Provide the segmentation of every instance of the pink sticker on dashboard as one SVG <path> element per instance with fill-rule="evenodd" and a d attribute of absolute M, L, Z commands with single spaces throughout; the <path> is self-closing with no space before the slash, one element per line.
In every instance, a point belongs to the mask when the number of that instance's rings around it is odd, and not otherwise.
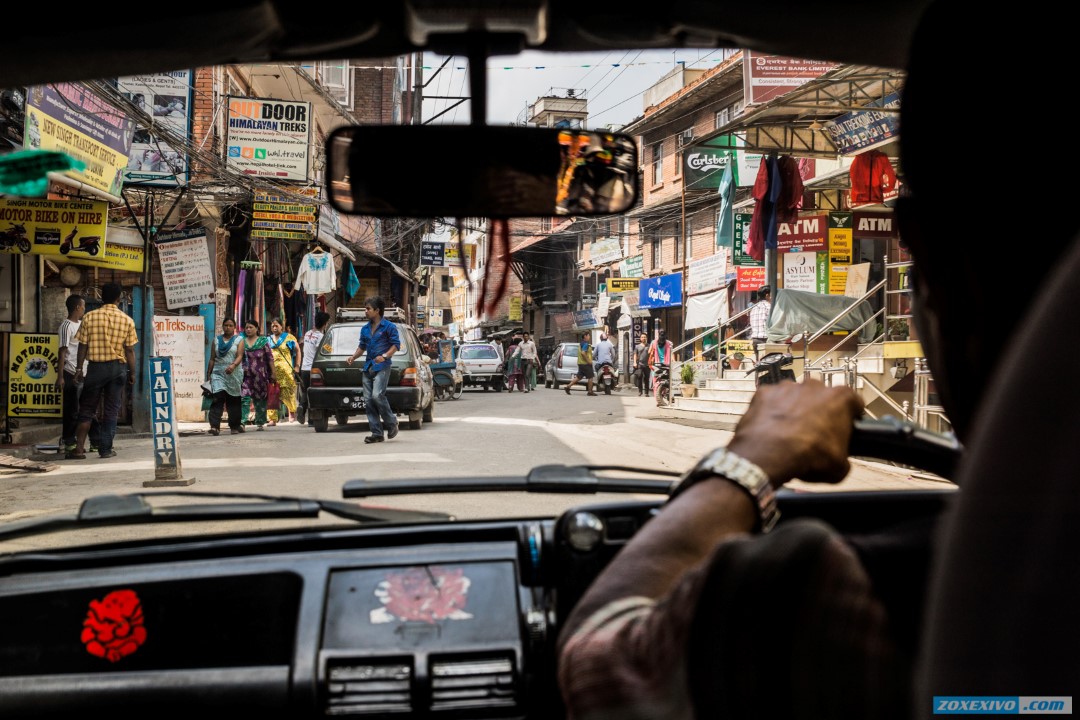
<path fill-rule="evenodd" d="M 474 617 L 465 610 L 471 580 L 465 576 L 463 568 L 415 567 L 400 571 L 390 571 L 373 592 L 383 606 L 370 612 L 370 621 L 374 624 L 409 621 L 433 624 L 443 620 L 466 620 Z"/>

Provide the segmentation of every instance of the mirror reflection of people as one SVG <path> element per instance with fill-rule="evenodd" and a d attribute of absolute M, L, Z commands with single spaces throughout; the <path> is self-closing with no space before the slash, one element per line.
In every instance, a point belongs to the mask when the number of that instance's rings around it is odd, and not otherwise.
<path fill-rule="evenodd" d="M 626 209 L 633 197 L 632 185 L 634 152 L 632 147 L 626 147 L 621 138 L 611 137 L 606 141 L 596 134 L 590 134 L 588 143 L 573 172 L 564 202 L 560 206 L 560 210 L 568 215 L 616 212 Z"/>

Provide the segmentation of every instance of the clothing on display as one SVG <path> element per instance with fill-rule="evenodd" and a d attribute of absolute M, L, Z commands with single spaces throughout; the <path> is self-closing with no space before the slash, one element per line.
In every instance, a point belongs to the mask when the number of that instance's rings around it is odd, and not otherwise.
<path fill-rule="evenodd" d="M 337 286 L 337 282 L 333 259 L 331 254 L 319 247 L 305 255 L 301 260 L 296 279 L 296 287 L 304 290 L 310 294 L 320 294 L 334 291 Z"/>

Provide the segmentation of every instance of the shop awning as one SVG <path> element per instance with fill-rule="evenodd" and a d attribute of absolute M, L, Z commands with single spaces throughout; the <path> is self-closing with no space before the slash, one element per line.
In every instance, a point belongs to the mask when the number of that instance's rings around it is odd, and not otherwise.
<path fill-rule="evenodd" d="M 354 262 L 357 256 L 388 268 L 392 272 L 410 283 L 415 284 L 417 280 L 404 270 L 391 261 L 375 253 L 356 246 L 344 250 Z M 344 247 L 345 238 L 336 234 L 336 240 Z M 323 237 L 324 233 L 320 233 L 320 241 Z"/>
<path fill-rule="evenodd" d="M 743 114 L 699 139 L 695 139 L 695 144 L 704 144 L 710 139 L 725 135 L 733 135 L 743 142 L 741 150 L 753 153 L 775 152 L 809 158 L 815 157 L 835 159 L 840 153 L 825 125 L 834 119 L 849 112 L 876 110 L 883 112 L 898 112 L 898 108 L 882 109 L 873 106 L 901 91 L 905 75 L 902 71 L 859 65 L 843 65 L 763 105 L 750 108 Z"/>
<path fill-rule="evenodd" d="M 327 231 L 320 229 L 317 237 L 318 241 L 339 252 L 349 258 L 350 260 L 355 261 L 356 257 L 352 249 L 343 243 L 339 236 L 327 232 Z"/>
<path fill-rule="evenodd" d="M 690 297 L 687 303 L 685 329 L 705 328 L 714 326 L 719 321 L 726 320 L 730 314 L 728 303 L 728 296 L 726 288 L 709 293 Z"/>
<path fill-rule="evenodd" d="M 632 295 L 624 295 L 620 308 L 622 312 L 632 318 L 647 318 L 651 317 L 650 309 L 640 309 L 638 298 Z"/>

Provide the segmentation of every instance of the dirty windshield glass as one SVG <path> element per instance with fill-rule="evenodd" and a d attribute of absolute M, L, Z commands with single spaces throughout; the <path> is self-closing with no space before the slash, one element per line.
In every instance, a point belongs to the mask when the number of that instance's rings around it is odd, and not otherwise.
<path fill-rule="evenodd" d="M 498 359 L 498 354 L 494 348 L 483 346 L 466 346 L 461 349 L 460 356 L 463 359 Z"/>

